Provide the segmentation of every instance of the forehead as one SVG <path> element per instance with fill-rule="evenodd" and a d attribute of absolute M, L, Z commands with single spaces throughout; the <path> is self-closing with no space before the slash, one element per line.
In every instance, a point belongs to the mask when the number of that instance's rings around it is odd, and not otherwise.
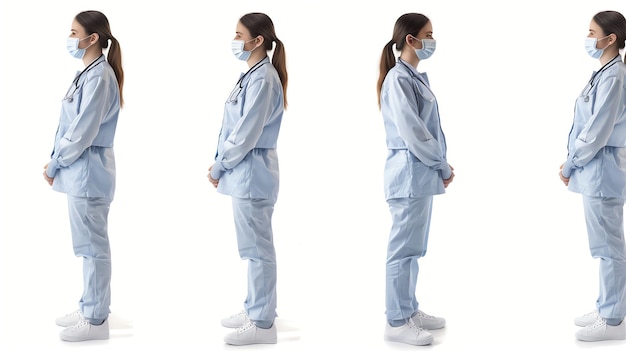
<path fill-rule="evenodd" d="M 82 33 L 84 32 L 84 28 L 74 19 L 71 26 L 71 30 L 74 32 L 78 33 Z"/>
<path fill-rule="evenodd" d="M 593 20 L 592 19 L 589 26 L 589 30 L 594 32 L 597 33 L 603 33 L 603 31 L 597 23 Z"/>
<path fill-rule="evenodd" d="M 420 33 L 432 33 L 433 31 L 432 23 L 429 20 L 420 31 Z"/>
<path fill-rule="evenodd" d="M 250 35 L 249 31 L 241 22 L 237 22 L 236 31 L 238 33 L 242 35 L 243 36 L 248 36 Z"/>

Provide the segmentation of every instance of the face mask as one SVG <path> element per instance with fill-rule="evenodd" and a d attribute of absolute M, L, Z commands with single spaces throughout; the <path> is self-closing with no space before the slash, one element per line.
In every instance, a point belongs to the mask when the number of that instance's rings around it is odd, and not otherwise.
<path fill-rule="evenodd" d="M 597 46 L 598 38 L 591 38 L 587 37 L 585 40 L 585 48 L 587 52 L 592 58 L 597 59 L 601 57 L 604 51 L 604 49 L 599 49 L 595 46 Z M 604 37 L 599 39 L 604 39 L 608 37 L 608 36 Z"/>
<path fill-rule="evenodd" d="M 240 60 L 245 61 L 250 57 L 253 50 L 247 51 L 244 50 L 244 45 L 249 42 L 255 40 L 256 38 L 248 41 L 238 40 L 233 40 L 231 44 L 231 47 L 232 51 L 236 58 Z"/>
<path fill-rule="evenodd" d="M 86 52 L 86 50 L 90 45 L 86 48 L 82 49 L 78 48 L 79 42 L 85 39 L 89 38 L 89 36 L 82 39 L 76 38 L 67 38 L 66 43 L 66 47 L 69 53 L 74 57 L 78 59 L 82 59 L 84 56 Z"/>
<path fill-rule="evenodd" d="M 415 52 L 417 56 L 420 60 L 424 60 L 432 56 L 436 48 L 436 41 L 433 39 L 418 39 L 414 37 L 413 38 L 417 40 L 421 40 L 422 45 L 422 49 L 415 49 Z"/>

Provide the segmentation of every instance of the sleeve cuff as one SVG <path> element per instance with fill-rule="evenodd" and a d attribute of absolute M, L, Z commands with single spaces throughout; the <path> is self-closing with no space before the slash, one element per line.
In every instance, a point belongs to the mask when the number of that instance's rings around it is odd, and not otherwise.
<path fill-rule="evenodd" d="M 222 175 L 223 175 L 225 171 L 221 165 L 220 163 L 215 163 L 210 173 L 211 177 L 212 178 L 216 180 L 220 179 Z"/>
<path fill-rule="evenodd" d="M 450 178 L 452 174 L 452 171 L 449 165 L 447 163 L 443 170 L 442 171 L 442 178 L 445 180 Z"/>
<path fill-rule="evenodd" d="M 52 159 L 48 164 L 48 165 L 46 169 L 46 175 L 50 178 L 54 178 L 56 174 L 58 167 L 58 162 L 56 159 Z"/>
<path fill-rule="evenodd" d="M 563 164 L 563 169 L 562 167 L 561 172 L 565 178 L 570 178 L 572 171 L 575 167 L 575 165 L 569 160 Z"/>

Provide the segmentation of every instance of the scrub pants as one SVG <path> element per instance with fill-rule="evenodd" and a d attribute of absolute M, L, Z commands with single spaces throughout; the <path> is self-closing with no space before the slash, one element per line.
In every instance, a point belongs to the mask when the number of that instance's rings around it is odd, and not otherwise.
<path fill-rule="evenodd" d="M 592 257 L 600 259 L 599 272 L 599 296 L 596 302 L 598 313 L 611 325 L 618 325 L 626 315 L 626 248 L 624 238 L 624 220 L 623 215 L 624 199 L 614 198 L 583 196 L 583 202 L 590 249 Z"/>
<path fill-rule="evenodd" d="M 387 200 L 392 218 L 392 226 L 388 243 L 386 266 L 386 316 L 389 323 L 393 326 L 403 325 L 418 309 L 418 303 L 415 295 L 417 278 L 419 270 L 418 259 L 426 255 L 432 209 L 433 196 L 427 196 L 416 198 L 399 198 Z"/>
<path fill-rule="evenodd" d="M 276 199 L 252 199 L 232 197 L 233 210 L 239 255 L 244 260 L 248 260 L 248 291 L 244 306 L 249 318 L 260 328 L 270 328 L 276 316 L 277 297 L 276 293 L 277 277 L 276 255 L 273 240 L 273 234 L 271 220 Z"/>
<path fill-rule="evenodd" d="M 68 195 L 68 202 L 71 232 L 74 252 L 77 257 L 83 257 L 83 278 L 84 290 L 78 305 L 84 317 L 94 324 L 102 323 L 109 315 L 111 291 L 110 287 L 111 275 L 111 262 L 110 249 L 107 226 L 111 199 L 99 198 L 79 197 Z"/>

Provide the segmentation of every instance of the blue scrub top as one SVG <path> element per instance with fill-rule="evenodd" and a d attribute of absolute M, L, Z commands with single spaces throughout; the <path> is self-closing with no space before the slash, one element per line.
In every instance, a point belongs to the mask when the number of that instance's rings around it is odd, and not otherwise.
<path fill-rule="evenodd" d="M 429 82 L 426 73 L 420 73 L 410 64 L 399 58 L 395 66 L 389 70 L 382 85 L 380 98 L 388 151 L 385 167 L 384 179 L 385 195 L 386 199 L 426 196 L 445 193 L 443 180 L 451 177 L 452 171 L 446 160 L 447 147 L 444 134 L 441 127 L 437 101 L 429 86 Z"/>
<path fill-rule="evenodd" d="M 120 98 L 118 84 L 113 70 L 102 54 L 81 76 L 77 83 L 78 87 L 73 83 L 67 94 L 72 98 L 63 100 L 58 128 L 54 144 L 54 150 L 46 172 L 49 177 L 54 178 L 53 190 L 81 197 L 100 197 L 113 199 L 115 188 L 115 163 L 113 149 L 114 137 L 120 109 Z"/>
<path fill-rule="evenodd" d="M 622 61 L 619 55 L 607 64 L 605 69 L 590 80 L 576 100 L 574 112 L 574 119 L 568 140 L 568 156 L 562 170 L 563 175 L 570 178 L 568 190 L 590 196 L 626 198 L 626 66 Z"/>
<path fill-rule="evenodd" d="M 211 171 L 211 177 L 219 180 L 217 191 L 224 194 L 240 198 L 277 198 L 279 186 L 279 171 L 276 147 L 284 109 L 283 88 L 277 72 L 267 56 L 249 70 L 246 74 L 242 74 L 241 79 L 225 103 L 221 132 L 219 136 L 215 163 Z"/>

